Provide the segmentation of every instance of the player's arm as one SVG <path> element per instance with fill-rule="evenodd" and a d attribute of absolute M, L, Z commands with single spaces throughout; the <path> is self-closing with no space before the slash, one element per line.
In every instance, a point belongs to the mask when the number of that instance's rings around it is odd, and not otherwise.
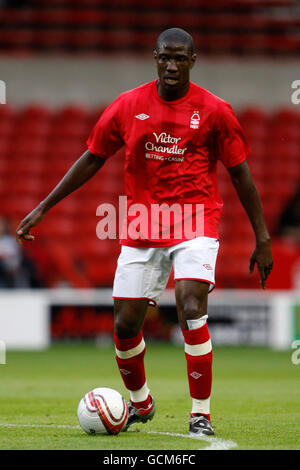
<path fill-rule="evenodd" d="M 30 229 L 40 223 L 48 211 L 49 210 L 64 198 L 84 184 L 86 182 L 103 166 L 105 159 L 94 155 L 87 150 L 74 164 L 69 170 L 58 184 L 48 196 L 22 220 L 16 231 L 16 237 L 18 242 L 20 243 L 22 238 L 30 241 L 34 240 L 34 236 L 30 234 Z"/>
<path fill-rule="evenodd" d="M 273 265 L 270 236 L 267 229 L 261 204 L 260 199 L 247 164 L 245 161 L 233 167 L 228 169 L 233 184 L 236 190 L 240 200 L 248 216 L 254 231 L 256 239 L 256 247 L 250 259 L 250 264 L 249 271 L 252 273 L 256 263 L 260 274 L 262 288 L 265 288 L 265 282 L 271 272 Z"/>

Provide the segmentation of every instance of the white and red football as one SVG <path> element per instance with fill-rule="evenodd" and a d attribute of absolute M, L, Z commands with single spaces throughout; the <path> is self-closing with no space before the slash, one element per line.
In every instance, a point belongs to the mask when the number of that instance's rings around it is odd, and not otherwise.
<path fill-rule="evenodd" d="M 121 431 L 126 423 L 128 415 L 128 409 L 127 404 L 123 396 L 115 390 L 110 388 L 103 387 L 101 388 L 96 388 L 89 392 L 80 400 L 77 411 L 77 414 L 80 425 L 85 432 L 89 434 L 111 434 L 116 435 Z"/>

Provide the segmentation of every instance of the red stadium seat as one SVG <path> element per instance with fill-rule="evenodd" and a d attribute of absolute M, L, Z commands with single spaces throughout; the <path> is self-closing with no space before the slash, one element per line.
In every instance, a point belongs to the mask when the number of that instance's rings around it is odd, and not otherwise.
<path fill-rule="evenodd" d="M 87 26 L 99 26 L 99 24 L 103 25 L 108 24 L 109 19 L 112 15 L 107 12 L 93 8 L 87 9 L 70 9 L 67 13 L 67 20 L 69 24 L 81 26 L 83 24 Z"/>
<path fill-rule="evenodd" d="M 103 47 L 106 43 L 106 34 L 104 31 L 100 31 L 96 29 L 94 30 L 84 29 L 82 30 L 71 30 L 67 31 L 66 36 L 66 45 L 71 48 L 75 51 L 84 51 L 89 52 L 97 49 Z"/>
<path fill-rule="evenodd" d="M 17 134 L 11 143 L 10 150 L 14 154 L 14 158 L 19 159 L 29 158 L 29 162 L 32 155 L 42 156 L 46 150 L 47 146 L 47 142 L 44 137 L 37 137 L 33 138 L 27 135 L 25 136 L 21 134 Z"/>
<path fill-rule="evenodd" d="M 0 41 L 2 49 L 10 51 L 16 49 L 21 52 L 30 50 L 30 46 L 34 41 L 34 34 L 33 30 L 28 27 L 22 27 L 24 28 L 7 29 L 3 29 L 5 28 L 0 29 Z"/>
<path fill-rule="evenodd" d="M 6 159 L 11 149 L 11 141 L 10 136 L 3 136 L 2 140 L 1 138 L 0 141 L 0 159 L 2 160 Z"/>
<path fill-rule="evenodd" d="M 33 40 L 35 43 L 38 50 L 59 51 L 64 51 L 67 35 L 67 31 L 64 29 L 40 29 L 36 31 L 31 33 L 33 36 Z"/>
<path fill-rule="evenodd" d="M 268 114 L 262 108 L 256 107 L 249 107 L 239 112 L 238 115 L 239 120 L 242 125 L 248 125 L 246 124 L 252 125 L 253 123 L 256 124 L 265 125 L 268 121 Z"/>
<path fill-rule="evenodd" d="M 33 10 L 34 22 L 45 27 L 46 25 L 50 25 L 52 27 L 61 27 L 68 22 L 70 14 L 69 9 L 64 9 L 60 7 L 54 9 L 52 4 L 51 6 L 52 8 L 49 8 Z M 50 4 L 46 5 L 50 6 Z"/>
<path fill-rule="evenodd" d="M 1 104 L 0 109 L 0 123 L 1 125 L 8 120 L 10 120 L 14 119 L 15 115 L 15 111 L 13 107 L 10 105 L 7 104 L 3 106 Z"/>
<path fill-rule="evenodd" d="M 44 104 L 32 104 L 23 108 L 22 112 L 20 112 L 18 117 L 23 121 L 29 120 L 29 121 L 33 122 L 46 121 L 51 119 L 52 117 L 52 112 L 48 107 L 43 105 Z"/>
<path fill-rule="evenodd" d="M 22 177 L 26 177 L 27 176 L 37 178 L 42 177 L 44 164 L 43 160 L 40 155 L 32 155 L 30 158 L 30 164 L 28 160 L 29 159 L 23 158 L 25 159 L 18 159 L 17 161 L 10 165 L 12 173 L 13 172 L 14 172 L 19 175 L 22 175 Z"/>
<path fill-rule="evenodd" d="M 80 121 L 86 119 L 88 115 L 88 111 L 84 106 L 74 105 L 68 105 L 70 106 L 65 106 L 60 110 L 58 112 L 55 116 L 55 120 L 61 122 L 69 122 Z"/>
<path fill-rule="evenodd" d="M 4 5 L 0 12 L 0 22 L 1 26 L 0 39 L 2 51 L 28 52 L 38 52 L 42 50 L 81 53 L 88 51 L 113 52 L 142 52 L 151 50 L 158 34 L 163 29 L 177 24 L 193 33 L 197 50 L 208 55 L 221 53 L 226 54 L 292 54 L 296 57 L 299 51 L 299 39 L 296 33 L 299 21 L 299 15 L 295 3 L 290 0 L 272 1 L 265 2 L 264 8 L 259 8 L 257 0 L 237 1 L 216 1 L 212 3 L 205 0 L 189 0 L 184 9 L 178 0 L 153 0 L 145 4 L 135 0 L 104 1 L 92 0 L 53 0 L 50 6 L 49 2 L 35 0 L 29 4 L 14 9 Z M 279 8 L 289 7 L 281 14 Z M 274 16 L 274 6 L 280 12 Z M 226 4 L 226 14 L 223 12 Z"/>
<path fill-rule="evenodd" d="M 29 194 L 23 193 L 18 196 L 17 194 L 14 198 L 6 199 L 4 204 L 1 209 L 1 213 L 3 213 L 9 217 L 19 220 L 23 219 L 40 201 L 36 198 Z"/>
<path fill-rule="evenodd" d="M 54 162 L 60 159 L 64 162 L 68 163 L 71 166 L 82 154 L 86 149 L 86 145 L 83 139 L 79 139 L 76 137 L 75 139 L 73 138 L 68 139 L 64 138 L 59 140 L 51 139 L 48 145 L 48 149 L 47 158 L 49 161 Z"/>
<path fill-rule="evenodd" d="M 64 122 L 62 123 L 58 121 L 52 128 L 52 139 L 60 139 L 58 138 L 66 139 L 76 137 L 74 138 L 80 139 L 80 137 L 83 141 L 87 140 L 90 130 L 86 122 Z"/>
<path fill-rule="evenodd" d="M 38 227 L 39 233 L 40 235 L 45 237 L 49 239 L 57 241 L 61 243 L 68 243 L 68 240 L 74 236 L 76 232 L 74 234 L 74 224 L 71 220 L 64 216 L 60 217 L 56 213 L 55 219 L 53 214 L 52 218 L 48 217 L 46 223 L 42 224 Z"/>
<path fill-rule="evenodd" d="M 87 123 L 91 131 L 94 126 L 95 126 L 101 115 L 106 108 L 108 106 L 104 106 L 100 107 L 90 111 L 88 114 L 87 119 Z"/>

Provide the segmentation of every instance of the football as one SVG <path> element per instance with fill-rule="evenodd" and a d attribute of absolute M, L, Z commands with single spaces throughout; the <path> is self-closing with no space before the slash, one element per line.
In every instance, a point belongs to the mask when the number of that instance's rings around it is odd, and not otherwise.
<path fill-rule="evenodd" d="M 80 425 L 85 432 L 89 434 L 111 434 L 116 435 L 123 429 L 126 423 L 128 415 L 128 409 L 127 404 L 123 396 L 115 390 L 110 388 L 103 387 L 101 388 L 96 388 L 85 394 L 83 398 L 80 400 L 77 411 L 77 414 Z"/>

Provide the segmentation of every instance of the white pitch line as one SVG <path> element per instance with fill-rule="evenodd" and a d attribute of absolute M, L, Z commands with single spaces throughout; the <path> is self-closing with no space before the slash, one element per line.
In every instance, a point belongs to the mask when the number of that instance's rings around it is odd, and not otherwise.
<path fill-rule="evenodd" d="M 237 445 L 234 441 L 230 440 L 224 440 L 220 438 L 212 437 L 203 435 L 201 436 L 192 436 L 188 434 L 184 434 L 168 432 L 158 431 L 147 431 L 141 430 L 140 433 L 150 434 L 163 435 L 167 436 L 184 438 L 201 440 L 206 442 L 211 445 L 199 450 L 228 450 L 237 447 Z M 81 429 L 80 425 L 70 425 L 48 424 L 30 424 L 8 423 L 0 423 L 0 427 L 31 428 L 44 428 L 67 429 Z M 135 431 L 131 429 L 130 433 L 134 433 Z"/>
<path fill-rule="evenodd" d="M 55 428 L 74 429 L 81 429 L 79 425 L 67 425 L 47 424 L 40 424 L 42 425 L 36 424 L 18 424 L 4 423 L 0 423 L 0 427 L 9 427 L 36 428 Z"/>
<path fill-rule="evenodd" d="M 209 446 L 198 450 L 228 450 L 237 447 L 237 443 L 231 440 L 224 440 L 220 438 L 212 437 L 204 435 L 194 436 L 187 434 L 173 433 L 169 432 L 149 431 L 139 431 L 141 432 L 149 434 L 155 434 L 171 436 L 184 438 L 201 440 L 210 443 L 210 445 Z"/>

